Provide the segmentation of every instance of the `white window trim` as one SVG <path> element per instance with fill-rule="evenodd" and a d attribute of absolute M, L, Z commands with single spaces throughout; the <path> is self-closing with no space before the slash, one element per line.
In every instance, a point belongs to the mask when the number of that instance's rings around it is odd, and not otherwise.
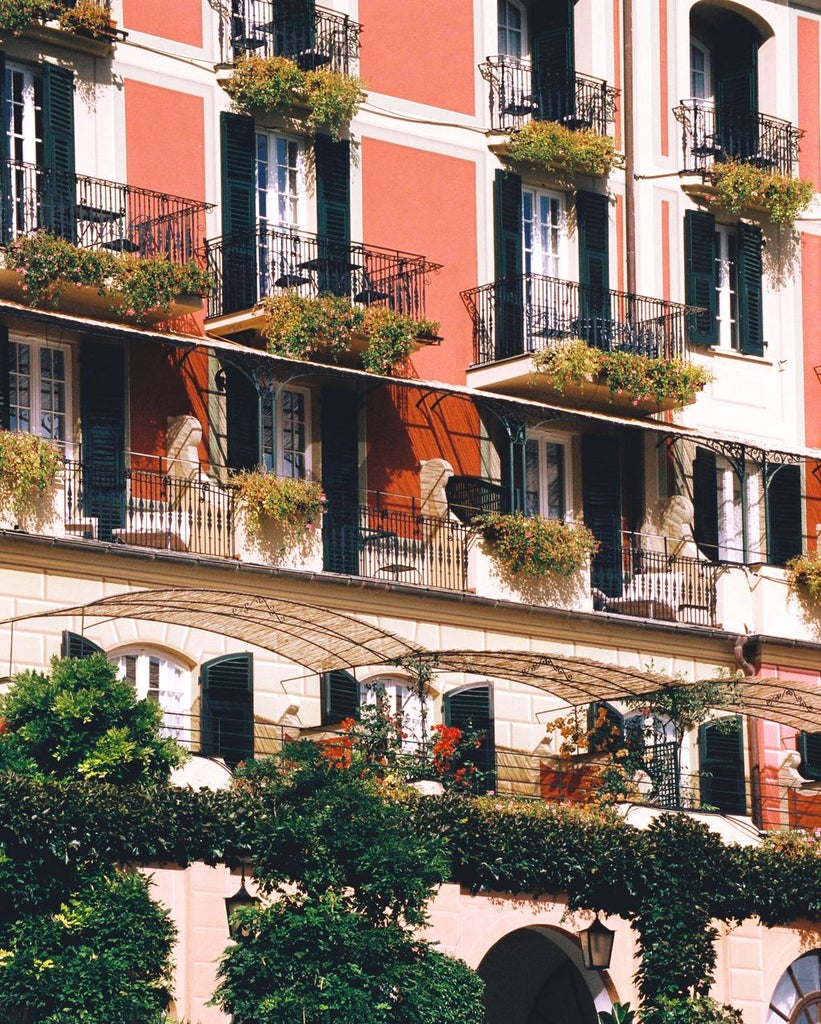
<path fill-rule="evenodd" d="M 568 278 L 568 231 L 566 195 L 562 192 L 524 184 L 522 190 L 523 199 L 522 210 L 522 253 L 523 267 L 527 270 L 527 250 L 525 246 L 525 205 L 524 198 L 527 194 L 533 198 L 534 215 L 540 199 L 547 198 L 550 203 L 556 203 L 558 210 L 558 234 L 556 252 L 550 253 L 548 257 L 554 257 L 557 265 L 555 271 L 551 273 L 546 273 L 544 262 L 544 250 L 539 247 L 540 259 L 540 267 L 536 270 L 532 266 L 530 272 L 546 276 L 563 279 Z M 530 251 L 538 251 L 533 246 Z"/>
<path fill-rule="evenodd" d="M 28 346 L 30 353 L 31 384 L 30 391 L 30 413 L 31 433 L 39 437 L 44 437 L 40 430 L 41 417 L 40 400 L 40 352 L 43 348 L 63 352 L 65 369 L 64 392 L 65 412 L 64 416 L 65 428 L 65 437 L 52 439 L 64 446 L 68 455 L 72 440 L 72 350 L 69 345 L 44 339 L 11 334 L 8 339 L 10 344 Z"/>
<path fill-rule="evenodd" d="M 712 101 L 714 97 L 714 91 L 712 69 L 712 57 L 709 48 L 699 40 L 691 37 L 690 41 L 691 51 L 689 57 L 689 90 L 692 99 L 708 103 Z M 693 75 L 694 69 L 692 65 L 692 52 L 693 48 L 701 53 L 704 60 L 704 76 L 705 86 L 704 91 L 705 95 L 700 97 L 695 96 L 695 91 L 693 88 Z"/>
<path fill-rule="evenodd" d="M 571 439 L 566 435 L 547 431 L 539 430 L 527 437 L 527 443 L 533 442 L 539 444 L 539 514 L 544 516 L 547 508 L 547 481 L 542 470 L 544 463 L 544 447 L 548 444 L 557 444 L 562 446 L 564 452 L 562 482 L 564 508 L 560 520 L 571 524 L 574 520 L 572 509 L 571 492 L 572 474 L 571 470 L 572 452 Z"/>
<path fill-rule="evenodd" d="M 739 321 L 738 270 L 738 252 L 737 231 L 734 226 L 723 224 L 716 224 L 715 229 L 717 244 L 716 258 L 717 268 L 717 306 L 718 340 L 716 347 L 726 351 L 741 352 L 741 325 Z M 736 240 L 736 254 L 735 265 L 730 262 L 730 247 L 731 239 Z M 733 287 L 735 288 L 735 320 L 732 319 L 731 310 Z M 735 274 L 735 281 L 730 277 Z"/>
<path fill-rule="evenodd" d="M 40 71 L 35 67 L 13 62 L 6 62 L 6 86 L 15 72 L 24 76 L 23 116 L 23 152 L 22 159 L 24 163 L 37 164 L 36 112 L 35 103 L 35 79 L 42 76 Z M 9 152 L 12 159 L 16 159 L 12 144 L 12 136 L 8 134 L 10 130 L 8 115 L 10 105 L 12 101 L 11 90 L 4 89 L 5 95 L 5 108 L 3 112 L 3 129 L 7 134 L 9 145 Z"/>
<path fill-rule="evenodd" d="M 384 694 L 388 701 L 389 714 L 403 714 L 403 735 L 402 748 L 404 752 L 414 752 L 422 743 L 422 709 L 415 681 L 402 676 L 386 675 L 376 675 L 360 682 L 360 705 L 364 707 L 377 704 L 376 686 L 384 687 Z M 424 704 L 424 717 L 427 724 L 427 738 L 430 743 L 430 726 L 433 708 L 430 696 L 426 693 L 422 697 Z"/>
<path fill-rule="evenodd" d="M 288 387 L 277 391 L 274 398 L 275 435 L 272 440 L 273 448 L 273 471 L 279 476 L 286 476 L 283 442 L 284 431 L 283 424 L 283 396 L 285 392 L 297 393 L 303 397 L 304 405 L 304 420 L 305 438 L 304 453 L 305 471 L 301 479 L 312 479 L 312 424 L 311 393 L 309 389 L 297 387 Z M 268 453 L 262 452 L 264 460 Z"/>
<path fill-rule="evenodd" d="M 109 656 L 116 666 L 121 679 L 126 678 L 125 657 L 136 658 L 135 673 L 135 691 L 138 699 L 143 700 L 149 697 L 150 659 L 159 661 L 158 702 L 163 714 L 160 735 L 176 739 L 182 746 L 189 746 L 192 733 L 191 704 L 191 686 L 190 671 L 183 661 L 175 658 L 166 651 L 148 646 L 130 646 L 113 652 Z"/>
<path fill-rule="evenodd" d="M 509 56 L 515 59 L 519 59 L 526 60 L 530 58 L 531 50 L 527 8 L 516 0 L 506 0 L 509 6 L 516 8 L 519 12 L 521 29 L 521 51 L 518 57 L 514 54 L 502 53 L 498 43 L 498 38 L 500 26 L 498 16 L 498 0 L 496 4 L 495 18 L 496 22 L 496 48 L 499 52 L 499 56 Z"/>
<path fill-rule="evenodd" d="M 281 222 L 277 217 L 272 219 L 269 211 L 264 219 L 266 224 L 272 228 L 282 227 L 297 230 L 310 230 L 307 184 L 305 142 L 302 138 L 277 131 L 257 127 L 255 134 L 255 141 L 264 136 L 267 141 L 268 165 L 269 171 L 267 193 L 269 197 L 275 193 L 270 186 L 270 171 L 272 163 L 271 156 L 275 154 L 276 142 L 280 140 L 296 145 L 296 168 L 297 180 L 296 187 L 297 209 L 295 222 Z M 255 165 L 257 186 L 255 192 L 255 206 L 257 223 L 262 223 L 259 207 L 259 198 L 260 190 L 258 178 L 258 167 L 257 150 L 255 146 Z"/>

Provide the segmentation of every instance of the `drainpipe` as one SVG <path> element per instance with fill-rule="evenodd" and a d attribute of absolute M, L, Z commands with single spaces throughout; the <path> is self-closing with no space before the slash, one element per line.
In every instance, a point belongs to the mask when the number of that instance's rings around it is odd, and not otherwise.
<path fill-rule="evenodd" d="M 626 289 L 629 295 L 637 294 L 636 275 L 635 149 L 634 144 L 634 115 L 633 8 L 634 0 L 622 0 L 623 14 L 623 78 L 622 101 L 623 137 L 625 156 L 625 231 L 626 253 Z"/>

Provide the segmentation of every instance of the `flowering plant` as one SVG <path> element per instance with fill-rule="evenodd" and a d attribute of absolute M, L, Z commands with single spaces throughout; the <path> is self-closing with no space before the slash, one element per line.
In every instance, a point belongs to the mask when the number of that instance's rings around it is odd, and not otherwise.
<path fill-rule="evenodd" d="M 61 11 L 58 20 L 61 27 L 73 31 L 87 34 L 98 39 L 111 39 L 113 26 L 108 3 L 102 3 L 97 0 L 77 0 L 74 4 Z"/>
<path fill-rule="evenodd" d="M 788 585 L 793 592 L 798 592 L 802 589 L 806 590 L 813 599 L 818 600 L 821 596 L 821 558 L 817 552 L 808 552 L 808 553 L 796 556 L 789 560 L 786 565 Z"/>
<path fill-rule="evenodd" d="M 35 512 L 38 499 L 53 485 L 62 464 L 62 456 L 59 448 L 52 442 L 29 433 L 0 430 L 0 504 L 18 518 L 23 518 Z"/>
<path fill-rule="evenodd" d="M 325 495 L 319 483 L 295 477 L 279 477 L 272 473 L 256 470 L 239 472 L 230 479 L 236 489 L 238 498 L 244 503 L 249 528 L 257 533 L 263 526 L 265 520 L 270 520 L 287 528 L 300 529 L 312 529 L 325 511 Z"/>
<path fill-rule="evenodd" d="M 596 176 L 608 175 L 617 161 L 613 139 L 591 131 L 574 131 L 552 121 L 532 120 L 512 133 L 507 156 L 512 162 L 524 164 L 544 170 L 560 168 L 571 174 L 581 173 Z"/>
<path fill-rule="evenodd" d="M 588 563 L 589 558 L 598 550 L 599 544 L 589 529 L 581 524 L 571 524 L 555 519 L 546 519 L 540 516 L 527 517 L 520 513 L 505 514 L 485 513 L 474 518 L 471 522 L 491 545 L 491 556 L 511 572 L 539 578 L 550 573 L 568 577 Z"/>
<path fill-rule="evenodd" d="M 710 180 L 715 189 L 715 196 L 710 199 L 713 204 L 736 215 L 751 206 L 764 209 L 774 224 L 792 224 L 811 204 L 815 190 L 812 181 L 760 169 L 751 164 L 728 161 L 715 164 L 709 172 Z"/>

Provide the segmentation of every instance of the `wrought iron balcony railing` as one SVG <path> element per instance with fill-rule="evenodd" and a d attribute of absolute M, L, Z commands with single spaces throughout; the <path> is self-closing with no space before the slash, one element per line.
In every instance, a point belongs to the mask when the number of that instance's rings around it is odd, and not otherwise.
<path fill-rule="evenodd" d="M 790 177 L 794 172 L 802 131 L 786 120 L 758 113 L 750 114 L 738 114 L 726 111 L 709 101 L 698 99 L 683 100 L 674 110 L 674 115 L 682 126 L 682 171 L 702 173 L 718 162 L 733 160 L 753 165 L 763 170 L 777 172 Z"/>
<path fill-rule="evenodd" d="M 230 33 L 233 55 L 283 56 L 292 60 L 303 70 L 312 70 L 323 67 L 345 75 L 356 73 L 359 56 L 359 40 L 361 26 L 346 16 L 298 1 L 285 3 L 280 0 L 233 0 Z"/>
<path fill-rule="evenodd" d="M 343 572 L 368 578 L 462 591 L 467 589 L 469 527 L 447 518 L 423 515 L 414 509 L 390 509 L 370 505 L 348 510 L 329 506 L 322 523 L 325 570 Z"/>
<path fill-rule="evenodd" d="M 604 537 L 598 552 L 593 559 L 591 573 L 595 609 L 633 616 L 708 626 L 716 626 L 717 580 L 724 567 L 705 558 L 680 555 L 667 537 L 654 537 L 628 532 L 621 533 L 615 528 L 610 541 Z"/>
<path fill-rule="evenodd" d="M 605 351 L 622 351 L 656 358 L 683 359 L 686 355 L 685 337 L 689 307 L 663 300 L 582 285 L 569 281 L 527 273 L 463 292 L 462 297 L 473 320 L 474 365 L 483 365 L 543 349 L 562 339 L 579 338 L 591 346 Z"/>
<path fill-rule="evenodd" d="M 531 119 L 556 122 L 574 130 L 586 130 L 605 136 L 614 119 L 616 91 L 604 81 L 585 75 L 560 72 L 538 81 L 530 61 L 505 55 L 487 57 L 479 67 L 482 77 L 490 84 L 490 123 L 492 129 L 509 131 L 518 128 Z"/>
<path fill-rule="evenodd" d="M 206 240 L 207 265 L 217 282 L 210 293 L 208 317 L 216 317 L 251 308 L 262 299 L 291 289 L 307 296 L 331 293 L 365 305 L 385 306 L 418 319 L 425 317 L 425 287 L 427 277 L 440 267 L 421 256 L 354 243 L 344 244 L 311 233 L 261 224 L 255 231 Z"/>
<path fill-rule="evenodd" d="M 66 530 L 81 536 L 140 547 L 191 552 L 197 554 L 228 558 L 234 555 L 234 490 L 209 479 L 197 464 L 179 463 L 162 458 L 138 457 L 133 460 L 157 465 L 155 470 L 127 467 L 123 453 L 120 465 L 104 465 L 99 461 L 67 461 L 64 466 L 65 486 L 64 507 Z"/>
<path fill-rule="evenodd" d="M 158 256 L 180 263 L 193 259 L 204 235 L 205 213 L 213 205 L 80 174 L 71 174 L 13 160 L 0 161 L 0 244 L 6 244 L 16 237 L 37 231 L 44 231 L 72 242 L 83 248 L 132 253 L 145 257 Z"/>

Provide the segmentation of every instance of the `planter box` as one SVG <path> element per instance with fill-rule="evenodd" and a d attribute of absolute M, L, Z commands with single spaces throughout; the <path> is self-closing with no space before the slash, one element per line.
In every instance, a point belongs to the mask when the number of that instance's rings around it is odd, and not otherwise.
<path fill-rule="evenodd" d="M 468 564 L 468 578 L 469 588 L 480 596 L 520 603 L 562 608 L 569 610 L 593 611 L 589 567 L 585 566 L 569 577 L 549 575 L 542 578 L 510 573 L 496 563 L 489 553 L 490 544 L 480 538 L 477 542 L 471 545 Z"/>
<path fill-rule="evenodd" d="M 244 508 L 239 503 L 236 508 L 234 531 L 235 557 L 240 561 L 280 568 L 319 573 L 323 568 L 323 547 L 321 527 L 304 528 L 297 533 L 285 529 L 273 520 L 263 523 L 259 531 L 249 532 Z"/>

